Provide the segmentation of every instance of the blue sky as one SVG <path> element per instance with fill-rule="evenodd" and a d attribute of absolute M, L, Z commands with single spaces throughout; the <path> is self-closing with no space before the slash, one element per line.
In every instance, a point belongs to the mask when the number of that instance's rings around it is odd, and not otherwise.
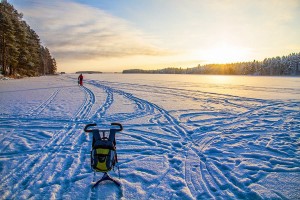
<path fill-rule="evenodd" d="M 80 70 L 119 71 L 129 68 L 135 68 L 154 69 L 166 67 L 192 67 L 198 64 L 261 60 L 267 57 L 278 56 L 300 51 L 300 27 L 299 23 L 300 15 L 300 0 L 294 0 L 242 0 L 136 0 L 54 0 L 50 1 L 38 0 L 8 0 L 23 14 L 26 21 L 39 34 L 44 45 L 48 46 L 53 55 L 57 59 L 59 71 L 73 72 Z"/>

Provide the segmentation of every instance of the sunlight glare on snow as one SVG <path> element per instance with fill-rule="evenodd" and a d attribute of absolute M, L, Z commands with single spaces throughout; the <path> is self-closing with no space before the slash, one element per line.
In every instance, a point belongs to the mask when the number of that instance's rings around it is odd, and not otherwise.
<path fill-rule="evenodd" d="M 216 75 L 208 77 L 210 78 L 212 83 L 221 84 L 229 84 L 227 83 L 232 82 L 232 78 L 229 76 L 225 76 Z"/>

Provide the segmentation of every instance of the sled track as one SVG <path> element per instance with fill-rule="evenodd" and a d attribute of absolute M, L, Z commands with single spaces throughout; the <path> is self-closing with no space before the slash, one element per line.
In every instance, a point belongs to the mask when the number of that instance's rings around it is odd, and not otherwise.
<path fill-rule="evenodd" d="M 62 89 L 57 89 L 47 100 L 36 108 L 31 111 L 26 115 L 24 116 L 33 117 L 38 115 L 55 99 L 55 98 L 60 91 Z"/>
<path fill-rule="evenodd" d="M 106 99 L 104 104 L 100 106 L 92 117 L 91 119 L 97 120 L 101 120 L 104 116 L 109 107 L 112 105 L 113 101 L 113 95 L 112 91 L 108 88 L 104 86 L 102 88 L 105 90 L 106 94 Z"/>
<path fill-rule="evenodd" d="M 55 102 L 58 94 L 64 90 L 57 89 L 44 102 L 20 118 L 12 117 L 1 119 L 0 127 L 3 131 L 6 122 L 13 122 L 13 126 L 7 126 L 9 130 L 8 135 L 1 138 L 1 144 L 6 144 L 1 150 L 0 159 L 21 160 L 6 174 L 1 178 L 0 189 L 3 199 L 31 198 L 36 199 L 51 199 L 78 198 L 97 199 L 105 196 L 102 189 L 109 188 L 114 194 L 113 199 L 131 199 L 127 189 L 137 183 L 141 193 L 135 198 L 144 199 L 176 199 L 180 197 L 187 199 L 261 199 L 265 197 L 250 186 L 256 185 L 271 192 L 274 198 L 288 199 L 286 195 L 272 189 L 268 190 L 260 183 L 268 174 L 282 172 L 300 173 L 300 158 L 298 153 L 300 112 L 297 101 L 272 101 L 223 95 L 164 87 L 154 89 L 147 85 L 127 84 L 101 81 L 87 80 L 86 87 L 80 87 L 80 91 L 84 93 L 83 102 L 74 113 L 70 120 L 37 118 L 48 106 Z M 124 126 L 124 132 L 119 135 L 118 148 L 122 185 L 120 189 L 113 188 L 111 183 L 101 185 L 101 189 L 97 188 L 92 189 L 91 183 L 93 176 L 89 167 L 90 135 L 82 133 L 84 125 L 92 122 L 107 124 L 113 122 L 121 122 Z M 38 148 L 29 149 L 22 152 L 2 152 L 9 147 L 10 137 L 14 137 L 15 133 L 21 131 L 42 130 L 53 132 L 51 136 L 46 136 Z M 169 111 L 160 105 L 140 97 L 138 91 L 156 94 L 170 96 L 179 96 L 184 99 L 189 99 L 204 104 L 206 110 L 197 109 L 175 110 Z M 115 115 L 110 115 L 110 108 L 119 104 L 118 99 L 126 99 L 126 105 L 132 106 L 132 111 L 123 113 L 112 110 Z M 99 106 L 92 89 L 96 87 L 103 90 L 104 102 Z M 155 171 L 142 162 L 161 165 L 161 171 Z M 52 125 L 51 129 L 46 127 L 47 122 Z M 130 120 L 137 123 L 126 124 Z M 286 134 L 283 130 L 289 130 L 290 134 Z M 34 190 L 40 194 L 30 193 Z M 82 191 L 75 191 L 80 187 Z M 141 164 L 137 165 L 137 159 Z"/>
<path fill-rule="evenodd" d="M 142 117 L 146 115 L 153 114 L 153 110 L 146 104 L 146 105 L 142 103 L 139 101 L 135 101 L 136 104 L 138 108 L 135 112 L 122 116 L 110 117 L 104 116 L 107 110 L 112 104 L 114 100 L 113 97 L 114 95 L 112 94 L 119 94 L 130 100 L 132 95 L 130 94 L 125 93 L 121 91 L 116 91 L 110 87 L 100 84 L 94 81 L 89 81 L 89 84 L 93 85 L 99 88 L 101 88 L 105 90 L 107 94 L 107 98 L 103 106 L 101 106 L 99 110 L 96 112 L 97 118 L 97 119 L 101 120 L 101 117 L 105 119 L 107 121 L 120 121 L 129 120 Z"/>
<path fill-rule="evenodd" d="M 124 121 L 143 116 L 153 116 L 151 122 L 154 123 L 158 115 L 165 118 L 168 122 L 159 127 L 163 124 L 153 124 L 163 130 L 172 132 L 178 139 L 179 145 L 173 146 L 171 149 L 167 148 L 163 150 L 166 146 L 162 140 L 161 135 L 156 135 L 147 131 L 143 132 L 129 127 L 138 127 L 133 125 L 128 127 L 126 131 L 131 133 L 127 135 L 136 139 L 141 140 L 150 146 L 154 144 L 162 145 L 160 152 L 164 152 L 174 156 L 184 156 L 185 163 L 181 164 L 184 166 L 184 172 L 180 170 L 175 171 L 185 174 L 185 182 L 192 196 L 196 198 L 234 197 L 239 199 L 251 197 L 260 198 L 257 193 L 247 187 L 249 184 L 254 183 L 264 177 L 265 173 L 254 170 L 253 173 L 246 176 L 252 181 L 245 182 L 241 182 L 235 173 L 227 166 L 222 163 L 223 156 L 221 152 L 217 152 L 212 155 L 205 153 L 206 149 L 211 149 L 226 137 L 235 131 L 242 131 L 239 127 L 250 119 L 255 119 L 252 114 L 266 112 L 266 110 L 271 110 L 276 107 L 294 105 L 294 102 L 269 101 L 249 98 L 242 98 L 247 102 L 251 103 L 253 102 L 262 105 L 250 110 L 248 105 L 243 106 L 231 102 L 238 97 L 230 96 L 225 96 L 221 103 L 232 107 L 243 107 L 249 110 L 235 116 L 233 115 L 230 121 L 226 118 L 220 118 L 221 126 L 213 125 L 218 128 L 204 130 L 200 127 L 192 132 L 188 130 L 183 126 L 184 122 L 180 122 L 167 111 L 155 104 L 142 99 L 122 90 L 116 88 L 125 88 L 131 90 L 127 86 L 131 84 L 115 84 L 115 88 L 110 87 L 106 86 L 107 82 L 99 82 L 93 81 L 89 83 L 97 87 L 102 87 L 111 92 L 121 95 L 136 104 L 137 108 L 135 112 L 122 117 L 114 118 Z M 168 170 L 157 183 L 158 185 L 172 174 L 174 170 Z M 272 153 L 271 148 L 267 149 L 266 154 L 274 154 L 278 160 L 281 152 L 276 152 Z M 159 190 L 154 188 L 147 197 L 149 198 L 154 197 Z M 173 167 L 172 158 L 169 158 L 170 168 L 176 169 L 176 162 Z M 299 168 L 295 168 L 293 164 L 285 168 L 294 168 L 293 170 L 299 172 Z M 237 157 L 237 154 L 229 153 L 230 159 Z M 239 160 L 247 159 L 243 154 L 239 154 Z M 289 119 L 297 118 L 297 114 L 290 114 Z M 186 155 L 179 154 L 182 148 L 187 152 Z M 170 94 L 174 94 L 173 89 L 165 88 Z M 142 85 L 138 90 L 147 92 L 148 88 L 144 89 Z M 138 136 L 133 132 L 140 132 L 143 136 Z M 239 167 L 239 162 L 233 165 L 233 167 Z M 226 133 L 228 129 L 232 130 L 230 134 Z M 208 95 L 219 95 L 217 94 L 205 93 Z M 115 120 L 112 116 L 109 120 Z M 260 169 L 264 171 L 268 171 L 268 169 Z M 236 130 L 231 128 L 237 126 Z M 132 162 L 130 159 L 125 162 Z M 219 99 L 215 103 L 220 103 Z M 214 100 L 209 101 L 213 104 Z M 114 85 L 112 82 L 108 85 Z M 148 123 L 143 126 L 147 127 Z M 224 133 L 228 134 L 225 137 Z M 255 176 L 258 178 L 253 179 Z M 152 152 L 155 153 L 154 149 Z"/>
<path fill-rule="evenodd" d="M 10 198 L 13 199 L 19 196 L 21 191 L 19 188 L 23 188 L 25 190 L 35 187 L 37 181 L 41 179 L 44 174 L 47 174 L 45 170 L 53 168 L 61 160 L 61 156 L 64 155 L 64 151 L 70 151 L 69 147 L 75 146 L 78 150 L 79 157 L 86 156 L 85 152 L 88 152 L 88 145 L 83 145 L 87 140 L 86 136 L 81 133 L 83 128 L 80 124 L 80 120 L 87 118 L 94 103 L 95 99 L 93 92 L 85 87 L 81 89 L 85 94 L 84 101 L 74 118 L 75 123 L 68 123 L 64 125 L 64 129 L 54 134 L 44 145 L 39 152 L 31 156 L 23 162 L 20 163 L 15 169 L 10 171 L 6 176 L 2 177 L 0 188 L 4 189 L 8 180 L 15 180 L 14 187 L 12 190 L 5 194 L 6 198 Z M 75 164 L 72 162 L 77 162 L 77 168 L 73 169 L 74 173 L 71 177 L 77 176 L 83 164 L 77 161 L 74 161 L 74 158 L 68 157 L 64 162 L 63 170 L 70 168 L 71 164 Z M 30 113 L 30 116 L 36 116 L 48 105 L 53 101 L 59 90 L 58 90 L 50 96 L 47 100 L 36 109 Z M 64 193 L 68 189 L 67 184 L 63 184 L 64 187 L 57 193 Z M 41 188 L 51 184 L 40 183 Z M 57 182 L 53 182 L 52 184 L 57 184 Z"/>
<path fill-rule="evenodd" d="M 50 97 L 36 108 L 30 111 L 22 117 L 14 118 L 5 118 L 0 119 L 0 122 L 3 121 L 5 125 L 6 128 L 13 128 L 13 130 L 12 130 L 2 138 L 1 139 L 0 143 L 3 144 L 3 141 L 6 139 L 11 137 L 15 129 L 21 125 L 20 121 L 23 117 L 25 121 L 26 120 L 30 120 L 27 118 L 31 118 L 31 119 L 38 115 L 52 102 L 57 95 L 59 93 L 60 89 L 58 89 L 50 95 Z M 1 149 L 1 151 L 5 150 L 9 143 L 8 144 L 3 146 Z M 12 124 L 14 125 L 9 125 Z"/>
<path fill-rule="evenodd" d="M 95 103 L 95 96 L 93 92 L 89 89 L 87 87 L 83 86 L 82 88 L 81 86 L 81 90 L 83 90 L 85 94 L 85 100 L 84 102 L 77 112 L 75 116 L 74 122 L 75 121 L 79 121 L 81 119 L 87 119 L 88 116 L 94 103 Z"/>
<path fill-rule="evenodd" d="M 186 129 L 179 125 L 179 122 L 165 110 L 154 104 L 142 99 L 135 97 L 131 94 L 127 93 L 126 92 L 111 88 L 110 90 L 115 93 L 122 95 L 133 102 L 138 105 L 139 110 L 141 111 L 133 114 L 137 117 L 139 117 L 143 115 L 153 115 L 155 110 L 161 115 L 167 119 L 168 123 L 171 128 L 172 132 L 174 132 L 176 136 L 179 136 L 181 141 L 185 141 L 187 144 L 191 139 L 186 135 L 188 135 L 188 131 Z M 175 154 L 176 156 L 177 152 L 176 148 L 171 151 L 170 153 L 174 155 Z M 160 182 L 166 177 L 167 173 L 169 173 L 169 169 L 168 172 L 164 175 L 159 182 Z M 155 142 L 159 141 L 159 137 L 157 140 L 154 141 L 150 138 L 148 137 L 146 138 Z M 206 184 L 207 185 L 208 185 L 208 181 L 204 182 L 204 188 Z M 96 84 L 94 82 L 94 85 L 98 85 L 98 87 L 102 85 Z M 155 193 L 155 189 L 151 192 L 151 193 Z M 186 168 L 187 171 L 190 168 Z M 189 174 L 189 171 L 185 172 Z M 189 149 L 190 150 L 194 151 L 195 150 Z M 149 199 L 151 197 L 150 193 Z M 125 120 L 127 119 L 123 119 L 121 120 Z M 187 165 L 187 163 L 184 164 Z M 188 180 L 185 181 L 188 182 Z M 207 188 L 206 191 L 208 191 Z"/>

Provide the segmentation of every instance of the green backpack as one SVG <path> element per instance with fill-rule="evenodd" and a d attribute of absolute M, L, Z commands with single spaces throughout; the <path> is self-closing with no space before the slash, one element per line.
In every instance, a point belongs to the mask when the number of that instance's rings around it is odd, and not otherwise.
<path fill-rule="evenodd" d="M 116 148 L 116 141 L 115 137 L 116 133 L 123 130 L 123 128 L 121 124 L 117 123 L 111 123 L 112 126 L 119 126 L 119 129 L 102 130 L 96 129 L 89 130 L 87 129 L 91 126 L 96 126 L 96 124 L 89 124 L 85 126 L 84 131 L 87 132 L 92 132 L 93 136 L 92 144 L 91 157 L 91 168 L 96 172 L 103 172 L 104 174 L 101 180 L 98 181 L 94 186 L 94 187 L 100 183 L 102 181 L 106 180 L 110 180 L 114 182 L 120 187 L 120 183 L 115 180 L 108 175 L 107 172 L 108 172 L 115 167 L 116 163 L 118 163 Z M 107 138 L 106 133 L 110 133 L 109 134 Z M 120 178 L 120 173 L 119 176 Z"/>
<path fill-rule="evenodd" d="M 115 136 L 116 130 L 111 128 L 108 139 L 105 135 L 105 132 L 102 131 L 102 136 L 100 135 L 100 131 L 98 130 L 93 130 L 93 141 L 91 155 L 91 165 L 92 169 L 98 172 L 107 172 L 114 168 L 115 164 L 119 161 L 117 160 L 116 145 Z"/>

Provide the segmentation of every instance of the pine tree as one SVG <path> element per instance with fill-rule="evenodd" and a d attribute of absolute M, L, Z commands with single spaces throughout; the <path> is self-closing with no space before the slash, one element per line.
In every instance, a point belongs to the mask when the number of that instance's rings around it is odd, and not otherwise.
<path fill-rule="evenodd" d="M 26 22 L 22 20 L 23 15 L 16 10 L 13 6 L 5 1 L 0 2 L 0 29 L 1 27 L 0 36 L 0 63 L 3 75 L 13 75 L 17 74 L 29 76 L 35 76 L 43 74 L 54 74 L 56 71 L 56 61 L 52 58 L 48 49 L 45 56 L 43 51 L 44 47 L 40 43 L 39 37 L 34 30 L 33 31 Z M 51 70 L 48 69 L 48 63 L 51 63 Z M 55 62 L 55 67 L 53 66 Z"/>
<path fill-rule="evenodd" d="M 12 75 L 14 72 L 16 68 L 17 64 L 17 58 L 19 55 L 19 50 L 17 46 L 18 44 L 16 36 L 16 32 L 15 27 L 18 22 L 17 19 L 19 15 L 16 11 L 13 6 L 6 2 L 1 4 L 1 25 L 2 31 L 1 35 L 2 39 L 1 47 L 2 61 L 3 74 L 7 74 Z"/>

